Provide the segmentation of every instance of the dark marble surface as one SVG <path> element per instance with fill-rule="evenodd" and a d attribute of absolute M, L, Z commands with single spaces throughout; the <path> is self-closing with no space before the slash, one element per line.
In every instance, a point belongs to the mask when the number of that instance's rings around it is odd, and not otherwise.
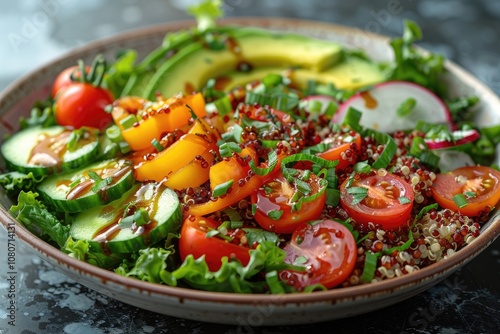
<path fill-rule="evenodd" d="M 283 333 L 324 332 L 381 334 L 394 333 L 500 333 L 500 239 L 473 261 L 432 289 L 399 304 L 368 314 L 326 323 L 299 326 L 258 328 L 225 326 L 195 322 L 156 314 L 120 303 L 86 288 L 50 268 L 20 244 L 17 248 L 16 259 L 18 271 L 16 327 L 9 326 L 6 294 L 9 287 L 7 279 L 6 232 L 0 227 L 0 334 L 9 333 L 114 333 Z M 247 15 L 293 17 L 333 22 L 394 36 L 401 34 L 403 17 L 418 21 L 423 29 L 425 40 L 421 45 L 431 50 L 443 53 L 476 75 L 496 92 L 500 93 L 500 49 L 497 43 L 500 39 L 500 1 L 466 1 L 356 0 L 346 1 L 224 0 L 227 16 L 243 16 Z M 22 74 L 78 45 L 123 31 L 147 25 L 187 18 L 183 11 L 189 0 L 126 0 L 122 1 L 86 0 L 19 0 L 0 3 L 0 89 Z"/>

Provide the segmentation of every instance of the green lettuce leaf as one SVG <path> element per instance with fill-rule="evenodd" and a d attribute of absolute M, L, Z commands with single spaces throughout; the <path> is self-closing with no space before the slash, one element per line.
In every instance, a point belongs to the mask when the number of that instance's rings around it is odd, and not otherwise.
<path fill-rule="evenodd" d="M 102 268 L 109 269 L 117 267 L 124 259 L 126 255 L 111 254 L 108 256 L 107 254 L 91 252 L 89 243 L 85 240 L 78 240 L 76 241 L 69 237 L 61 251 L 66 252 L 69 256 L 74 258 Z"/>
<path fill-rule="evenodd" d="M 416 48 L 413 44 L 422 39 L 422 33 L 418 25 L 414 22 L 409 20 L 404 20 L 404 31 L 402 37 L 391 40 L 390 44 L 393 50 L 395 60 L 386 69 L 386 76 L 388 80 L 397 80 L 410 81 L 421 85 L 428 88 L 442 97 L 446 95 L 446 86 L 444 85 L 441 77 L 445 72 L 445 59 L 443 55 L 431 53 L 423 53 Z"/>
<path fill-rule="evenodd" d="M 34 234 L 42 238 L 46 239 L 47 236 L 61 248 L 64 246 L 69 236 L 70 226 L 62 224 L 60 220 L 48 210 L 46 208 L 41 202 L 37 200 L 38 195 L 37 193 L 21 191 L 18 197 L 18 204 L 11 206 L 10 210 L 23 225 Z"/>
<path fill-rule="evenodd" d="M 222 0 L 206 0 L 197 5 L 191 6 L 187 10 L 189 14 L 195 17 L 197 22 L 197 26 L 199 31 L 204 31 L 208 29 L 212 28 L 216 26 L 216 20 L 224 15 L 222 8 Z"/>
<path fill-rule="evenodd" d="M 34 190 L 37 184 L 41 182 L 44 178 L 43 176 L 39 177 L 34 176 L 32 172 L 26 174 L 15 171 L 6 173 L 0 175 L 0 185 L 2 185 L 6 191 L 7 195 L 13 197 L 17 197 L 20 191 L 29 191 Z"/>
<path fill-rule="evenodd" d="M 146 281 L 157 283 L 162 283 L 172 286 L 178 286 L 181 282 L 197 289 L 209 291 L 244 293 L 264 293 L 269 291 L 266 281 L 259 279 L 259 273 L 265 273 L 282 270 L 288 268 L 298 270 L 303 268 L 289 265 L 283 262 L 286 255 L 284 251 L 271 242 L 264 241 L 255 249 L 250 250 L 250 261 L 245 267 L 238 261 L 231 261 L 226 257 L 222 258 L 222 264 L 220 269 L 214 272 L 210 271 L 203 256 L 197 259 L 189 255 L 177 269 L 170 271 L 168 263 L 173 255 L 173 248 L 149 248 L 140 250 L 135 262 L 125 261 L 114 271 L 120 275 L 137 278 Z M 282 281 L 283 288 L 290 292 L 294 289 L 287 286 Z"/>

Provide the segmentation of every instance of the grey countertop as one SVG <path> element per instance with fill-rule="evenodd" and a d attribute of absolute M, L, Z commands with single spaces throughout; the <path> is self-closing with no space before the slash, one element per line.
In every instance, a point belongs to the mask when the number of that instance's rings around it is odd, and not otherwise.
<path fill-rule="evenodd" d="M 19 294 L 15 328 L 8 325 L 7 284 L 6 230 L 0 229 L 0 333 L 114 333 L 272 333 L 335 332 L 371 333 L 500 333 L 500 239 L 494 243 L 478 257 L 438 285 L 423 293 L 396 305 L 361 316 L 318 324 L 283 327 L 238 327 L 207 324 L 160 315 L 123 304 L 86 288 L 49 267 L 21 245 L 17 246 L 18 288 Z M 224 0 L 226 16 L 267 16 L 294 17 L 332 22 L 393 36 L 399 35 L 402 30 L 402 19 L 407 18 L 417 21 L 423 29 L 425 41 L 420 46 L 442 53 L 473 73 L 500 95 L 500 1 L 480 0 L 476 1 L 386 0 L 316 1 L 284 0 Z M 102 0 L 20 0 L 11 2 L 3 1 L 0 7 L 0 90 L 19 76 L 76 46 L 124 31 L 144 26 L 187 18 L 183 11 L 191 0 L 126 0 L 122 1 Z"/>

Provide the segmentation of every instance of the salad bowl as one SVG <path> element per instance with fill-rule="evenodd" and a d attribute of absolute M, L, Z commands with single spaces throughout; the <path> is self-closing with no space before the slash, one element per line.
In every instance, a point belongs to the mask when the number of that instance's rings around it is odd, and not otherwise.
<path fill-rule="evenodd" d="M 491 244 L 500 235 L 500 209 L 493 212 L 476 240 L 453 256 L 407 275 L 375 283 L 304 294 L 271 295 L 265 294 L 235 294 L 200 291 L 186 288 L 165 286 L 122 276 L 72 258 L 35 236 L 15 220 L 8 211 L 12 203 L 2 190 L 0 194 L 0 220 L 13 239 L 18 240 L 53 267 L 79 283 L 108 296 L 134 306 L 162 314 L 200 321 L 250 326 L 312 323 L 348 317 L 382 308 L 409 298 L 430 288 L 471 260 Z M 98 53 L 111 57 L 119 50 L 131 48 L 138 51 L 140 57 L 146 55 L 161 43 L 166 33 L 191 27 L 195 23 L 190 21 L 162 25 L 126 33 L 80 47 L 20 78 L 0 94 L 0 133 L 2 137 L 17 130 L 18 118 L 23 115 L 27 116 L 34 102 L 43 99 L 50 94 L 53 80 L 61 70 L 76 63 L 79 58 L 89 62 Z M 223 23 L 262 27 L 275 30 L 296 32 L 318 38 L 335 41 L 348 48 L 363 49 L 373 60 L 388 61 L 393 57 L 388 38 L 356 29 L 324 23 L 289 19 L 267 18 L 224 19 Z M 500 123 L 500 100 L 492 91 L 466 71 L 451 62 L 447 62 L 446 66 L 448 71 L 446 79 L 452 96 L 477 95 L 482 102 L 474 120 L 479 127 Z"/>

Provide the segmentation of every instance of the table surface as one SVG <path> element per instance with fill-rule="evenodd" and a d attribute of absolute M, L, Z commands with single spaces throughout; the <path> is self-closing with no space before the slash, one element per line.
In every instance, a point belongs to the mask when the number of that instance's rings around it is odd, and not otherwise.
<path fill-rule="evenodd" d="M 7 324 L 7 283 L 6 231 L 0 227 L 0 334 L 7 333 L 171 333 L 301 333 L 308 330 L 317 332 L 394 333 L 500 333 L 500 239 L 494 243 L 478 257 L 441 283 L 423 293 L 396 305 L 374 312 L 347 319 L 317 324 L 281 327 L 239 327 L 200 323 L 156 314 L 123 304 L 86 288 L 49 267 L 24 247 L 17 247 L 16 259 L 19 281 L 16 320 L 16 328 Z M 425 41 L 420 46 L 439 52 L 471 71 L 496 92 L 500 94 L 500 63 L 498 41 L 500 37 L 500 1 L 422 1 L 400 0 L 303 1 L 225 0 L 224 7 L 227 16 L 253 16 L 298 17 L 342 24 L 394 36 L 401 34 L 403 18 L 415 20 L 423 29 Z M 0 14 L 0 90 L 24 73 L 76 46 L 123 31 L 143 26 L 188 18 L 183 11 L 191 0 L 126 0 L 122 2 L 98 0 L 75 1 L 67 0 L 20 0 L 2 3 Z"/>

